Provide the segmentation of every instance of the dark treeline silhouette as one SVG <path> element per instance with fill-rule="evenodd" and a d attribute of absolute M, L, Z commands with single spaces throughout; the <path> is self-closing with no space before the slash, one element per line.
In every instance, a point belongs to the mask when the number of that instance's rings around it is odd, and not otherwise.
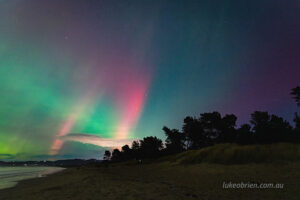
<path fill-rule="evenodd" d="M 164 131 L 166 137 L 165 144 L 157 137 L 150 136 L 137 141 L 133 141 L 131 147 L 128 145 L 123 146 L 121 150 L 115 149 L 110 153 L 109 151 L 105 151 L 104 160 L 121 161 L 133 159 L 140 160 L 146 158 L 155 158 L 163 155 L 167 155 L 182 152 L 186 150 L 191 150 L 198 149 L 220 143 L 236 143 L 241 145 L 250 144 L 267 144 L 281 142 L 300 142 L 300 116 L 296 113 L 293 121 L 295 122 L 295 127 L 293 128 L 288 121 L 285 120 L 281 117 L 262 111 L 256 111 L 251 114 L 251 118 L 249 124 L 244 124 L 237 128 L 236 125 L 237 117 L 233 114 L 228 114 L 222 117 L 220 113 L 216 111 L 215 112 L 203 113 L 198 117 L 187 116 L 183 122 L 182 130 L 175 129 L 171 129 L 165 126 L 162 130 Z M 300 87 L 297 87 L 292 90 L 291 94 L 296 101 L 297 105 L 300 106 Z"/>
<path fill-rule="evenodd" d="M 133 141 L 133 142 L 130 149 L 129 145 L 124 145 L 121 150 L 121 152 L 119 149 L 115 149 L 112 151 L 111 158 L 112 161 L 119 161 L 124 160 L 135 159 L 139 160 L 145 158 L 154 158 L 159 157 L 162 153 L 163 148 L 163 144 L 162 140 L 161 140 L 156 137 L 150 136 L 151 137 L 146 137 L 141 140 L 137 141 Z"/>

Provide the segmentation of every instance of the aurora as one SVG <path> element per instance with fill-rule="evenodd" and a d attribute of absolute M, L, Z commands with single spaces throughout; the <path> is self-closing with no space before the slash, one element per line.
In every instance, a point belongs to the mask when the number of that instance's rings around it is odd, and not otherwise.
<path fill-rule="evenodd" d="M 164 137 L 162 130 L 163 125 L 179 128 L 184 116 L 217 110 L 223 113 L 234 113 L 240 118 L 239 123 L 247 121 L 251 112 L 255 110 L 268 110 L 291 121 L 296 108 L 289 95 L 289 90 L 299 83 L 300 44 L 299 5 L 296 1 L 287 2 L 283 5 L 279 2 L 268 1 L 244 2 L 237 1 L 219 2 L 215 4 L 202 1 L 146 1 L 96 1 L 92 0 L 78 1 L 1 0 L 0 8 L 0 159 L 7 160 L 42 159 L 72 157 L 93 158 L 102 156 L 103 147 L 115 147 L 149 135 Z"/>

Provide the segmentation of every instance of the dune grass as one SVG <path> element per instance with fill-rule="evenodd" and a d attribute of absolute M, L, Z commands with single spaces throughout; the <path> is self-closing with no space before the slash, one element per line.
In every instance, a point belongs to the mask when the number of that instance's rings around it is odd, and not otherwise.
<path fill-rule="evenodd" d="M 261 163 L 278 163 L 294 161 L 300 161 L 300 144 L 282 143 L 276 143 L 278 144 L 254 145 L 248 145 L 226 144 L 219 144 L 199 150 L 192 150 L 168 157 L 163 159 L 182 164 L 193 164 L 205 162 L 208 163 L 231 164 L 238 164 Z"/>

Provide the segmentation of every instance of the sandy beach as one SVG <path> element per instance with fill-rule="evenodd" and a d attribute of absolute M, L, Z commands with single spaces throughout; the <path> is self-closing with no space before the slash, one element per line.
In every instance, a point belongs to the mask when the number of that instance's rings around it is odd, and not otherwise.
<path fill-rule="evenodd" d="M 64 170 L 64 168 L 58 167 L 48 167 L 42 166 L 22 167 L 18 166 L 8 167 L 2 167 L 4 166 L 0 167 L 0 190 L 3 189 L 12 187 L 16 185 L 19 181 L 35 178 L 39 178 L 52 174 L 56 173 L 60 171 Z"/>
<path fill-rule="evenodd" d="M 263 199 L 298 199 L 300 195 L 299 187 L 300 183 L 300 163 L 272 164 L 223 165 L 209 164 L 181 165 L 164 162 L 162 163 L 143 164 L 139 165 L 135 163 L 119 164 L 112 164 L 108 166 L 91 166 L 75 168 L 70 168 L 47 177 L 22 181 L 14 188 L 5 189 L 0 191 L 1 200 L 43 200 L 47 199 L 51 200 L 80 199 L 106 199 L 135 199 L 139 200 L 144 199 L 164 199 L 168 200 L 179 199 Z M 224 189 L 221 185 L 225 182 L 245 182 L 250 181 L 254 182 L 279 183 L 284 183 L 284 189 Z"/>

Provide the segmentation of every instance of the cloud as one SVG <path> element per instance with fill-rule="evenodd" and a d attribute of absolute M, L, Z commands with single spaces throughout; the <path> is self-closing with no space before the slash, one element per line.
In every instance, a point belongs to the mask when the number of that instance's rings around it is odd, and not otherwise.
<path fill-rule="evenodd" d="M 110 150 L 113 148 L 117 148 L 125 145 L 126 144 L 130 145 L 134 139 L 119 139 L 103 138 L 95 135 L 78 133 L 72 133 L 65 136 L 60 137 L 59 139 L 65 142 L 63 146 L 57 155 L 41 154 L 18 153 L 14 155 L 12 154 L 0 154 L 0 160 L 7 161 L 41 160 L 52 160 L 77 159 L 92 159 L 90 158 L 98 159 L 102 159 L 105 150 Z"/>
<path fill-rule="evenodd" d="M 91 144 L 103 147 L 120 147 L 126 145 L 126 144 L 130 145 L 134 140 L 135 139 L 119 139 L 105 138 L 94 135 L 81 133 L 71 133 L 69 134 L 61 137 L 62 140 L 67 141 L 73 141 L 80 142 L 86 144 Z"/>

